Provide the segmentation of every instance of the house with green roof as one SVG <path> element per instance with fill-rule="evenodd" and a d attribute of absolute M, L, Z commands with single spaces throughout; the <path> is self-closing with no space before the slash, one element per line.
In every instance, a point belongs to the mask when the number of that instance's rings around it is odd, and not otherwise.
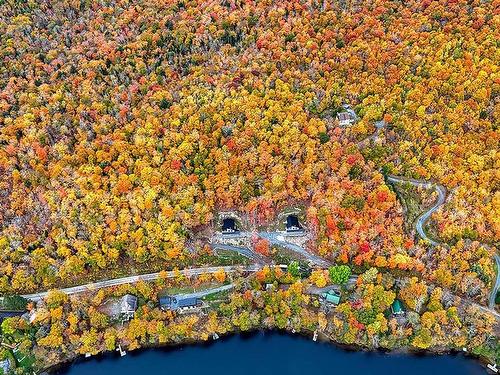
<path fill-rule="evenodd" d="M 325 301 L 332 304 L 337 305 L 340 303 L 341 294 L 340 291 L 332 289 L 326 292 L 322 293 L 321 296 Z"/>
<path fill-rule="evenodd" d="M 404 311 L 403 306 L 400 300 L 396 299 L 395 299 L 391 306 L 391 310 L 392 314 L 396 316 L 404 314 Z"/>

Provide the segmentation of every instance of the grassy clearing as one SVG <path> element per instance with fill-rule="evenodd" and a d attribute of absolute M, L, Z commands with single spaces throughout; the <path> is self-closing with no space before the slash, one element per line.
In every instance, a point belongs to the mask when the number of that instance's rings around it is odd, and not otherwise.
<path fill-rule="evenodd" d="M 234 251 L 228 250 L 217 249 L 216 252 L 217 252 L 217 256 L 218 262 L 215 262 L 215 265 L 248 265 L 250 264 L 250 260 L 246 257 Z"/>
<path fill-rule="evenodd" d="M 201 299 L 205 302 L 209 304 L 212 309 L 216 309 L 224 302 L 228 300 L 229 296 L 232 291 L 230 290 L 225 290 L 227 291 L 222 291 L 205 296 Z"/>
<path fill-rule="evenodd" d="M 197 286 L 198 287 L 187 286 L 183 286 L 173 287 L 162 290 L 159 294 L 159 296 L 173 295 L 182 294 L 188 294 L 198 292 L 205 290 L 222 286 L 223 284 L 215 282 L 209 282 L 211 283 L 207 283 Z"/>
<path fill-rule="evenodd" d="M 301 267 L 305 267 L 309 265 L 302 256 L 290 250 L 283 247 L 274 245 L 271 250 L 270 258 L 277 264 L 284 264 L 288 265 L 292 261 L 297 261 Z"/>
<path fill-rule="evenodd" d="M 14 352 L 14 354 L 17 363 L 17 367 L 21 367 L 26 371 L 24 372 L 29 373 L 29 371 L 32 367 L 35 361 L 35 357 L 33 355 L 19 351 Z"/>
<path fill-rule="evenodd" d="M 222 291 L 210 294 L 203 297 L 202 299 L 207 302 L 210 302 L 222 300 L 228 299 L 227 298 L 231 292 L 230 290 L 225 290 L 227 291 Z"/>

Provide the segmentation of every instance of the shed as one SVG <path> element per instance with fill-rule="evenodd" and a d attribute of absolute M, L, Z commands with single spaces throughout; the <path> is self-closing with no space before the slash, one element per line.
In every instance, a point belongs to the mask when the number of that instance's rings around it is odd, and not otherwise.
<path fill-rule="evenodd" d="M 402 304 L 400 300 L 396 299 L 395 299 L 391 306 L 391 310 L 393 315 L 399 315 L 404 314 L 404 312 Z"/>
<path fill-rule="evenodd" d="M 126 294 L 121 298 L 120 305 L 120 313 L 123 317 L 127 319 L 127 320 L 133 318 L 137 309 L 137 301 L 138 301 L 136 296 L 130 294 Z"/>
<path fill-rule="evenodd" d="M 340 302 L 341 295 L 340 291 L 332 289 L 326 292 L 321 294 L 321 296 L 327 301 L 325 302 L 331 303 L 335 305 L 338 305 Z"/>
<path fill-rule="evenodd" d="M 235 219 L 231 218 L 224 218 L 222 224 L 222 233 L 227 233 L 225 234 L 238 232 L 238 230 L 236 224 Z"/>
<path fill-rule="evenodd" d="M 293 232 L 302 230 L 302 228 L 296 215 L 289 215 L 287 216 L 286 227 L 286 231 L 289 232 Z"/>
<path fill-rule="evenodd" d="M 199 307 L 201 304 L 201 300 L 195 297 L 171 296 L 166 296 L 159 299 L 161 309 L 166 310 L 175 311 L 182 310 L 182 311 Z"/>

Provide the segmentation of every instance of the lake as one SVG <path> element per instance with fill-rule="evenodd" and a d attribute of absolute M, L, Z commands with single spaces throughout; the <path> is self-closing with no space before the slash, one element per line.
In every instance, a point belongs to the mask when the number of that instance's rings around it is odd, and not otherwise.
<path fill-rule="evenodd" d="M 275 332 L 258 332 L 253 334 L 231 336 L 209 344 L 193 345 L 171 348 L 159 348 L 130 352 L 124 357 L 109 355 L 80 360 L 72 366 L 59 370 L 56 374 L 75 375 L 100 375 L 119 374 L 123 375 L 162 374 L 201 374 L 206 375 L 239 374 L 243 375 L 270 374 L 302 375 L 307 374 L 329 375 L 337 373 L 346 374 L 420 375 L 447 374 L 459 375 L 486 374 L 485 368 L 476 361 L 460 354 L 443 356 L 390 354 L 378 352 L 348 351 L 327 343 L 314 342 L 308 338 Z"/>

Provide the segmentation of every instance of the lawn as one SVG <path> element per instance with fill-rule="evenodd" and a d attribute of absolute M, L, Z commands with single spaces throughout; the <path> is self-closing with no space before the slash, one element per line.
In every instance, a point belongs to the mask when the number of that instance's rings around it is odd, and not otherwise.
<path fill-rule="evenodd" d="M 304 260 L 301 254 L 298 254 L 295 252 L 280 246 L 273 245 L 271 251 L 270 258 L 277 264 L 283 264 L 288 265 L 292 261 L 297 261 L 300 267 L 304 268 L 308 268 L 308 262 Z"/>
<path fill-rule="evenodd" d="M 196 287 L 188 286 L 183 286 L 173 287 L 162 290 L 159 294 L 160 297 L 169 295 L 186 294 L 203 291 L 203 290 L 220 287 L 220 286 L 224 285 L 216 282 L 215 282 L 209 282 L 211 283 L 206 283 Z"/>
<path fill-rule="evenodd" d="M 30 371 L 27 371 L 31 369 L 35 361 L 35 357 L 33 355 L 16 350 L 17 351 L 13 351 L 14 356 L 16 360 L 17 366 L 17 367 L 21 367 L 26 370 L 27 374 Z"/>
<path fill-rule="evenodd" d="M 216 264 L 219 265 L 246 265 L 250 264 L 250 262 L 248 258 L 234 251 L 221 249 L 217 249 L 216 251 L 218 259 L 221 264 Z"/>

